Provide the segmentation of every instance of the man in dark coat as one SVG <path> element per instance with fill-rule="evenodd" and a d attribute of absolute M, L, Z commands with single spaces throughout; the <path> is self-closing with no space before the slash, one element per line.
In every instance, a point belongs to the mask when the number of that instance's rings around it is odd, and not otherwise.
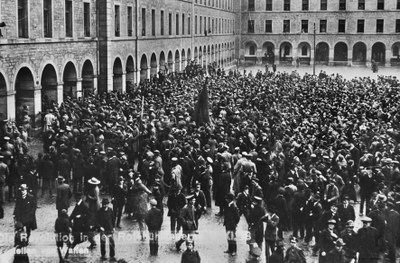
<path fill-rule="evenodd" d="M 306 259 L 303 250 L 297 246 L 297 238 L 291 236 L 290 241 L 291 246 L 287 249 L 286 254 L 284 260 L 285 263 L 306 263 Z"/>
<path fill-rule="evenodd" d="M 62 176 L 58 176 L 57 179 L 58 184 L 57 187 L 56 206 L 57 211 L 58 209 L 58 215 L 60 215 L 62 210 L 65 209 L 68 213 L 68 209 L 70 205 L 70 198 L 72 197 L 72 193 L 69 185 L 65 183 L 64 184 L 64 179 Z"/>
<path fill-rule="evenodd" d="M 277 216 L 276 211 L 273 207 L 270 212 L 269 211 L 265 217 L 264 215 L 263 221 L 266 222 L 265 237 L 265 250 L 266 258 L 267 258 L 275 251 L 275 247 L 277 239 L 277 235 L 279 220 L 280 220 L 278 214 Z"/>
<path fill-rule="evenodd" d="M 250 186 L 246 185 L 243 187 L 243 191 L 238 194 L 237 199 L 237 203 L 236 201 L 239 211 L 240 215 L 244 215 L 245 218 L 247 223 L 249 224 L 249 216 L 251 208 L 252 201 L 249 193 L 249 187 Z"/>
<path fill-rule="evenodd" d="M 102 203 L 102 207 L 98 210 L 96 218 L 97 220 L 97 226 L 100 231 L 101 256 L 102 260 L 106 259 L 106 239 L 109 238 L 110 257 L 110 261 L 115 261 L 115 244 L 113 236 L 115 221 L 114 214 L 111 208 L 108 206 L 109 202 L 108 198 L 103 198 Z"/>
<path fill-rule="evenodd" d="M 338 240 L 334 242 L 335 247 L 330 251 L 327 253 L 326 260 L 325 262 L 330 263 L 346 263 L 345 251 L 343 248 L 344 244 L 345 245 L 341 239 L 338 239 Z"/>
<path fill-rule="evenodd" d="M 338 238 L 339 238 L 338 234 L 335 230 L 336 220 L 332 219 L 331 219 L 329 220 L 328 221 L 328 227 L 321 232 L 319 240 L 319 245 L 320 251 L 319 262 L 322 263 L 326 263 L 327 261 L 327 256 L 328 252 L 334 249 L 335 243 Z"/>
<path fill-rule="evenodd" d="M 73 242 L 71 246 L 72 248 L 76 246 L 78 244 L 85 241 L 89 228 L 87 221 L 87 217 L 89 212 L 87 206 L 84 201 L 83 203 L 82 197 L 82 193 L 77 191 L 74 195 L 75 201 L 76 199 L 76 204 L 69 218 L 71 223 L 72 227 Z M 92 239 L 94 238 L 89 238 L 88 241 L 95 247 L 95 243 Z"/>
<path fill-rule="evenodd" d="M 180 231 L 181 226 L 181 222 L 178 219 L 180 215 L 181 210 L 186 204 L 186 199 L 185 197 L 178 186 L 174 186 L 170 188 L 170 194 L 168 195 L 167 206 L 169 210 L 167 215 L 170 216 L 170 227 L 171 233 L 173 236 L 173 238 L 175 238 L 175 234 Z"/>
<path fill-rule="evenodd" d="M 300 238 L 302 239 L 304 238 L 305 222 L 305 216 L 304 209 L 306 204 L 306 200 L 310 197 L 311 193 L 311 191 L 310 190 L 306 191 L 302 185 L 298 183 L 299 187 L 298 186 L 298 191 L 294 193 L 293 201 L 292 216 L 293 236 L 298 237 L 299 232 L 300 234 Z"/>
<path fill-rule="evenodd" d="M 196 201 L 195 204 L 196 211 L 196 215 L 197 221 L 202 215 L 202 214 L 206 212 L 207 210 L 206 198 L 204 193 L 201 189 L 201 185 L 200 182 L 196 182 L 195 190 L 193 194 Z M 197 225 L 199 228 L 198 220 L 197 222 L 196 221 Z"/>
<path fill-rule="evenodd" d="M 361 219 L 363 223 L 363 228 L 359 229 L 357 234 L 359 247 L 358 246 L 359 258 L 359 263 L 377 263 L 379 258 L 379 249 L 378 245 L 379 235 L 377 229 L 371 226 L 372 219 L 368 217 L 364 217 Z"/>
<path fill-rule="evenodd" d="M 119 176 L 120 165 L 120 159 L 116 157 L 115 151 L 112 150 L 109 154 L 110 154 L 110 158 L 108 160 L 106 165 L 106 169 L 105 186 L 107 191 L 110 192 L 112 191 L 112 187 L 116 184 Z"/>
<path fill-rule="evenodd" d="M 339 218 L 338 227 L 339 231 L 341 231 L 345 229 L 345 227 L 346 223 L 350 220 L 354 221 L 356 217 L 355 216 L 355 210 L 353 206 L 349 204 L 349 197 L 345 195 L 342 201 L 342 204 L 339 205 L 337 210 L 338 220 Z"/>
<path fill-rule="evenodd" d="M 227 206 L 224 210 L 224 224 L 228 239 L 228 250 L 224 253 L 228 253 L 232 255 L 232 256 L 236 255 L 237 250 L 236 235 L 236 229 L 237 225 L 239 222 L 240 218 L 239 211 L 237 207 L 234 202 L 234 198 L 233 194 L 229 193 L 225 198 L 226 200 Z"/>
<path fill-rule="evenodd" d="M 372 227 L 376 228 L 376 229 L 378 233 L 378 245 L 381 253 L 385 250 L 385 242 L 384 235 L 385 237 L 386 220 L 384 212 L 385 208 L 385 203 L 382 201 L 378 201 L 378 203 L 376 207 L 368 214 L 368 217 L 372 219 L 371 226 Z"/>
<path fill-rule="evenodd" d="M 65 244 L 67 248 L 67 250 L 65 257 L 66 259 L 68 256 L 69 248 L 71 244 L 70 243 L 69 235 L 71 231 L 70 225 L 67 212 L 64 208 L 60 213 L 55 223 L 56 243 L 58 253 L 60 261 L 60 262 L 64 262 L 64 260 L 62 254 L 62 250 Z"/>
<path fill-rule="evenodd" d="M 276 210 L 276 214 L 277 214 L 279 218 L 278 233 L 278 237 L 283 240 L 283 231 L 286 231 L 288 228 L 288 221 L 289 217 L 287 205 L 286 200 L 284 196 L 285 191 L 282 187 L 278 189 L 278 194 L 274 200 L 272 205 Z"/>
<path fill-rule="evenodd" d="M 112 191 L 112 200 L 114 216 L 116 219 L 116 227 L 120 229 L 120 223 L 122 215 L 123 208 L 126 202 L 126 198 L 127 192 L 124 185 L 124 178 L 120 176 L 118 182 L 114 187 Z"/>
<path fill-rule="evenodd" d="M 387 246 L 388 252 L 387 258 L 388 258 L 390 263 L 395 262 L 396 260 L 396 243 L 398 239 L 400 232 L 400 215 L 395 209 L 394 211 L 395 205 L 393 202 L 389 201 L 387 204 L 387 209 L 385 212 L 385 219 L 387 223 L 385 229 L 385 238 Z"/>
<path fill-rule="evenodd" d="M 40 170 L 38 166 L 37 170 L 39 174 L 39 178 L 40 177 L 43 179 L 42 196 L 43 197 L 46 190 L 48 190 L 51 197 L 52 193 L 52 182 L 54 173 L 54 169 L 55 169 L 53 161 L 51 161 L 49 154 L 45 154 L 42 161 L 40 163 Z"/>
<path fill-rule="evenodd" d="M 87 194 L 90 188 L 89 181 L 92 178 L 100 179 L 100 171 L 98 167 L 94 164 L 94 160 L 91 156 L 88 160 L 88 163 L 85 168 L 84 179 L 84 193 Z"/>
<path fill-rule="evenodd" d="M 179 220 L 181 220 L 181 224 L 183 229 L 183 236 L 180 240 L 175 243 L 177 251 L 180 251 L 180 247 L 185 240 L 186 239 L 191 238 L 194 233 L 198 228 L 196 222 L 197 222 L 196 215 L 196 209 L 194 206 L 196 201 L 193 194 L 186 197 L 186 198 L 188 202 L 187 204 L 180 212 Z"/>
<path fill-rule="evenodd" d="M 266 213 L 265 209 L 262 206 L 262 198 L 255 195 L 254 200 L 254 207 L 251 209 L 249 217 L 249 229 L 251 237 L 250 244 L 250 250 L 252 249 L 251 245 L 253 242 L 257 244 L 260 249 L 262 246 L 264 231 L 264 224 L 262 220 Z"/>
<path fill-rule="evenodd" d="M 32 195 L 28 193 L 28 188 L 26 184 L 22 184 L 20 188 L 20 193 L 17 197 L 14 212 L 15 221 L 21 223 L 26 229 L 27 237 L 29 243 L 29 239 L 31 232 L 31 230 L 35 230 L 37 228 L 36 221 L 36 211 L 37 205 L 35 199 Z"/>
<path fill-rule="evenodd" d="M 357 234 L 354 230 L 354 223 L 352 220 L 348 220 L 350 221 L 347 221 L 345 226 L 346 228 L 340 234 L 341 237 L 344 243 L 344 246 L 346 262 L 356 261 L 358 246 L 358 241 Z"/>
<path fill-rule="evenodd" d="M 145 222 L 148 228 L 150 236 L 150 255 L 155 256 L 157 257 L 159 244 L 158 243 L 158 234 L 161 229 L 161 227 L 163 220 L 163 215 L 161 211 L 157 208 L 157 201 L 153 198 L 150 202 L 151 208 L 148 212 L 145 219 Z"/>

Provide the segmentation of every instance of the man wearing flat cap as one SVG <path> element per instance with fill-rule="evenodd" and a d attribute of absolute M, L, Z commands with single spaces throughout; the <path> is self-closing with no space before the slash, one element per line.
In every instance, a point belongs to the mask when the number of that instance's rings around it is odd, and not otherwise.
<path fill-rule="evenodd" d="M 109 202 L 108 198 L 102 198 L 102 207 L 98 210 L 96 218 L 97 220 L 97 228 L 99 229 L 100 233 L 101 255 L 102 260 L 106 259 L 106 239 L 109 238 L 109 247 L 110 261 L 115 261 L 115 244 L 113 236 L 115 221 L 113 210 L 108 206 Z"/>
<path fill-rule="evenodd" d="M 58 211 L 58 216 L 60 216 L 62 210 L 65 209 L 68 213 L 68 209 L 70 205 L 70 200 L 72 196 L 72 192 L 70 186 L 64 182 L 64 177 L 62 176 L 58 176 L 57 179 L 57 186 L 56 190 L 57 194 L 56 199 L 56 208 Z"/>
<path fill-rule="evenodd" d="M 149 241 L 150 243 L 150 255 L 155 256 L 157 257 L 159 244 L 158 243 L 158 235 L 162 225 L 163 219 L 163 213 L 157 207 L 157 202 L 155 199 L 151 199 L 150 202 L 151 208 L 148 212 L 145 218 L 145 222 L 148 228 L 149 233 L 150 237 Z"/>
<path fill-rule="evenodd" d="M 347 263 L 347 261 L 345 255 L 345 251 L 343 248 L 345 244 L 342 239 L 338 238 L 334 243 L 334 248 L 330 251 L 329 252 L 326 257 L 326 262 L 329 263 Z"/>
<path fill-rule="evenodd" d="M 197 222 L 196 215 L 196 210 L 195 205 L 194 207 L 196 201 L 194 195 L 192 194 L 193 195 L 188 195 L 186 198 L 188 203 L 187 204 L 180 212 L 179 220 L 180 220 L 182 226 L 183 232 L 183 237 L 178 241 L 175 244 L 177 251 L 180 251 L 180 247 L 185 240 L 190 237 L 197 231 L 198 227 L 196 223 Z"/>
<path fill-rule="evenodd" d="M 348 220 L 345 225 L 345 230 L 343 230 L 340 234 L 340 235 L 342 239 L 345 244 L 343 249 L 345 250 L 345 255 L 346 261 L 344 262 L 356 262 L 358 246 L 358 239 L 357 234 L 354 230 L 354 221 L 352 220 Z"/>
<path fill-rule="evenodd" d="M 31 230 L 35 230 L 37 228 L 36 217 L 36 210 L 37 206 L 35 197 L 28 193 L 28 188 L 26 184 L 21 184 L 17 197 L 14 210 L 14 215 L 15 221 L 21 223 L 26 229 L 27 237 L 29 243 L 29 239 L 31 232 Z"/>
<path fill-rule="evenodd" d="M 319 246 L 320 250 L 319 261 L 321 263 L 326 263 L 327 261 L 327 256 L 328 252 L 334 249 L 334 242 L 339 238 L 338 234 L 335 229 L 336 223 L 337 223 L 335 219 L 329 219 L 328 222 L 328 227 L 321 232 L 319 240 Z"/>
<path fill-rule="evenodd" d="M 224 210 L 224 224 L 228 239 L 228 250 L 224 252 L 232 255 L 236 255 L 237 250 L 236 235 L 236 229 L 237 225 L 239 222 L 240 218 L 239 211 L 237 207 L 234 202 L 234 196 L 232 193 L 228 193 L 225 197 L 225 198 L 227 205 L 225 209 Z"/>
<path fill-rule="evenodd" d="M 366 216 L 361 218 L 363 224 L 363 228 L 359 229 L 357 234 L 358 238 L 359 248 L 358 246 L 359 258 L 359 263 L 377 263 L 379 258 L 379 250 L 378 243 L 379 235 L 377 229 L 371 226 L 372 219 Z"/>

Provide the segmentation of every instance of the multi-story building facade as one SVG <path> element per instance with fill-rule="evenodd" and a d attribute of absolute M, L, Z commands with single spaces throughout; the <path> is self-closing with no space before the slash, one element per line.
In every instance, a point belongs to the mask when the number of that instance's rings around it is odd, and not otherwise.
<path fill-rule="evenodd" d="M 234 45 L 235 40 L 234 31 L 236 13 L 234 11 L 233 0 L 177 0 L 143 1 L 129 0 L 125 1 L 110 0 L 101 2 L 99 9 L 99 18 L 100 28 L 104 29 L 99 32 L 100 71 L 99 78 L 99 90 L 104 91 L 118 90 L 124 92 L 128 83 L 136 83 L 141 79 L 149 78 L 161 71 L 178 72 L 184 69 L 189 60 L 195 60 L 204 66 L 212 62 L 225 66 L 232 62 L 235 56 Z"/>
<path fill-rule="evenodd" d="M 235 56 L 234 45 L 235 41 L 234 30 L 235 23 L 234 0 L 73 0 L 0 0 L 0 25 L 2 32 L 0 39 L 0 119 L 18 119 L 23 109 L 28 109 L 31 116 L 37 118 L 47 101 L 62 102 L 65 96 L 80 97 L 89 92 L 125 91 L 127 83 L 137 83 L 142 79 L 146 79 L 162 70 L 178 72 L 183 70 L 188 60 L 194 59 L 204 66 L 212 62 L 225 66 L 232 62 Z"/>
<path fill-rule="evenodd" d="M 400 31 L 400 0 L 241 0 L 241 41 L 240 56 L 242 60 L 261 63 L 267 61 L 282 64 L 310 64 L 314 63 L 333 65 L 368 65 L 373 61 L 386 66 L 399 65 Z"/>
<path fill-rule="evenodd" d="M 37 117 L 46 101 L 62 102 L 65 96 L 80 97 L 90 92 L 120 91 L 125 92 L 128 85 L 147 79 L 161 71 L 176 72 L 182 71 L 190 60 L 196 60 L 202 67 L 214 62 L 225 67 L 232 65 L 238 60 L 259 63 L 267 62 L 281 64 L 308 64 L 319 63 L 333 65 L 368 65 L 373 60 L 386 66 L 399 65 L 400 33 L 400 0 L 192 0 L 0 0 L 0 115 L 0 119 L 17 119 L 23 108 L 28 108 L 30 115 Z"/>
<path fill-rule="evenodd" d="M 4 24 L 1 30 L 2 35 L 0 39 L 0 119 L 15 119 L 25 106 L 29 110 L 29 114 L 33 116 L 42 111 L 42 101 L 51 100 L 61 103 L 64 95 L 81 96 L 83 92 L 96 90 L 97 82 L 97 55 L 96 48 L 97 44 L 96 37 L 97 33 L 96 20 L 96 2 L 92 0 L 83 1 L 71 0 L 0 0 L 0 7 L 1 20 Z"/>

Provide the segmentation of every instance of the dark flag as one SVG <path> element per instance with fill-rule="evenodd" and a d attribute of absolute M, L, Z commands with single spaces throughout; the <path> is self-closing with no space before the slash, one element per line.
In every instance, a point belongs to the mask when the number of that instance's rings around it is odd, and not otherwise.
<path fill-rule="evenodd" d="M 208 92 L 207 85 L 208 80 L 206 80 L 202 90 L 199 94 L 197 103 L 195 106 L 195 110 L 193 114 L 193 118 L 197 125 L 201 125 L 205 123 L 210 123 L 209 112 Z"/>

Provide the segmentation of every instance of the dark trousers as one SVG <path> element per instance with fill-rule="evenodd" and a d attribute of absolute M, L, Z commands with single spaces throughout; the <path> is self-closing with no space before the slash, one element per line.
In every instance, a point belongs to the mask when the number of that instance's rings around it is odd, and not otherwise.
<path fill-rule="evenodd" d="M 116 226 L 120 227 L 120 223 L 122 215 L 124 205 L 123 203 L 121 204 L 116 204 L 113 206 L 113 210 L 114 216 L 116 220 Z"/>
<path fill-rule="evenodd" d="M 306 233 L 305 238 L 305 242 L 309 243 L 310 242 L 311 242 L 314 232 L 313 226 L 314 226 L 313 222 L 311 220 L 307 220 L 306 218 L 305 223 L 305 227 Z"/>
<path fill-rule="evenodd" d="M 150 239 L 149 238 L 150 251 L 150 255 L 155 256 L 157 256 L 158 252 L 159 245 L 158 242 L 158 231 L 149 231 Z"/>
<path fill-rule="evenodd" d="M 304 233 L 305 229 L 304 218 L 303 216 L 294 214 L 293 217 L 292 226 L 293 224 L 293 236 L 298 237 L 298 232 L 300 232 L 300 238 L 304 238 Z"/>
<path fill-rule="evenodd" d="M 15 184 L 11 183 L 9 184 L 8 185 L 8 201 L 10 201 L 14 198 L 16 197 L 16 188 Z"/>
<path fill-rule="evenodd" d="M 211 198 L 211 187 L 209 186 L 205 186 L 207 187 L 203 188 L 203 192 L 205 196 L 206 200 L 206 206 L 209 208 L 211 208 L 212 199 Z"/>
<path fill-rule="evenodd" d="M 232 230 L 232 231 L 227 230 L 226 233 L 227 231 L 228 248 L 228 252 L 231 253 L 236 253 L 237 251 L 236 233 L 236 230 Z"/>
<path fill-rule="evenodd" d="M 180 223 L 178 219 L 179 218 L 175 216 L 171 216 L 170 218 L 171 222 L 171 233 L 175 233 L 174 234 L 179 232 L 181 227 Z"/>
<path fill-rule="evenodd" d="M 46 190 L 50 191 L 49 192 L 50 197 L 52 194 L 52 192 L 51 179 L 43 179 L 42 194 L 41 193 L 42 197 L 43 197 L 45 193 Z"/>
<path fill-rule="evenodd" d="M 369 208 L 371 198 L 371 194 L 367 193 L 360 193 L 360 213 L 363 214 L 364 210 L 364 204 L 365 202 L 366 210 L 366 214 L 368 214 L 370 210 L 370 206 Z"/>
<path fill-rule="evenodd" d="M 271 256 L 272 254 L 275 250 L 276 244 L 275 246 L 276 242 L 275 240 L 269 240 L 265 239 L 265 252 L 266 258 L 269 258 L 270 254 Z"/>
<path fill-rule="evenodd" d="M 103 258 L 106 254 L 106 240 L 108 237 L 109 241 L 109 246 L 110 252 L 109 250 L 110 257 L 114 257 L 115 255 L 115 243 L 113 238 L 113 234 L 107 234 L 101 233 L 100 239 L 101 255 Z"/>

